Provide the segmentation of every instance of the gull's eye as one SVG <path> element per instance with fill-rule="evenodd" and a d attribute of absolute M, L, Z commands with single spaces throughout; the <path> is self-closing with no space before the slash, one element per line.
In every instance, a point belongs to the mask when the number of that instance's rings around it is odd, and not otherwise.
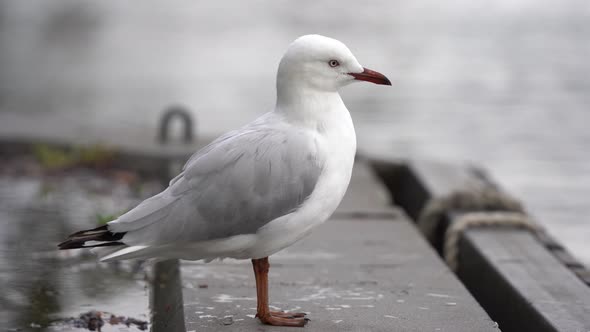
<path fill-rule="evenodd" d="M 336 60 L 330 60 L 329 63 L 330 67 L 336 67 L 340 65 L 338 61 Z"/>

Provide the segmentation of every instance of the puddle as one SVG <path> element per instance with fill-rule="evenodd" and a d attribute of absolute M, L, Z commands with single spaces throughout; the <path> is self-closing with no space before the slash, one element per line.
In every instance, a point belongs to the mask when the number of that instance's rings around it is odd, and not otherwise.
<path fill-rule="evenodd" d="M 77 168 L 60 171 L 45 172 L 40 166 L 25 158 L 8 160 L 2 156 L 4 167 L 0 168 L 0 277 L 0 330 L 37 331 L 70 330 L 64 324 L 47 327 L 63 318 L 78 317 L 82 313 L 94 310 L 116 313 L 116 316 L 133 317 L 138 321 L 147 321 L 149 317 L 147 284 L 142 266 L 135 262 L 98 263 L 93 255 L 86 251 L 58 251 L 56 245 L 68 234 L 81 228 L 94 227 L 103 216 L 118 215 L 138 203 L 140 197 L 144 197 L 157 190 L 159 185 L 154 182 L 139 183 L 137 177 L 122 176 L 125 172 Z M 137 324 L 130 324 L 129 331 L 137 330 Z"/>

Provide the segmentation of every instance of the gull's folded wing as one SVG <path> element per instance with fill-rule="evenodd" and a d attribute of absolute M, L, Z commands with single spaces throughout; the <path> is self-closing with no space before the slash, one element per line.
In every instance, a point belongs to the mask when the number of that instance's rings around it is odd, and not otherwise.
<path fill-rule="evenodd" d="M 322 169 L 323 161 L 317 159 L 317 144 L 310 136 L 298 131 L 266 126 L 264 121 L 257 121 L 240 130 L 228 133 L 194 155 L 187 163 L 182 173 L 174 179 L 165 191 L 143 202 L 135 208 L 109 224 L 109 229 L 114 232 L 127 232 L 121 241 L 128 245 L 159 245 L 182 242 L 196 242 L 254 233 L 265 224 L 292 211 L 301 205 L 314 189 Z"/>

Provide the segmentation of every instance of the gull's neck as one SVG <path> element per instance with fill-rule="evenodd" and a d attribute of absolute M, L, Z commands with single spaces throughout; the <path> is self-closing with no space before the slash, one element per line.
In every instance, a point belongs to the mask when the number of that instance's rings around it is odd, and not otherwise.
<path fill-rule="evenodd" d="M 338 92 L 336 91 L 324 91 L 296 84 L 286 85 L 277 84 L 277 100 L 275 112 L 282 114 L 288 122 L 313 127 L 323 126 L 337 115 L 345 113 L 349 114 Z"/>

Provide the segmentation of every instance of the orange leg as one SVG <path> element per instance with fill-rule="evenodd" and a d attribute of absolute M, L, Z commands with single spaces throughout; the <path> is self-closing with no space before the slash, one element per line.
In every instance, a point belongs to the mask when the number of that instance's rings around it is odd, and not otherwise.
<path fill-rule="evenodd" d="M 269 266 L 268 257 L 258 259 L 252 259 L 252 262 L 255 275 L 257 294 L 257 316 L 263 324 L 278 326 L 287 326 L 302 327 L 307 323 L 308 319 L 303 317 L 306 315 L 303 313 L 297 313 L 277 312 L 269 310 L 268 293 L 268 276 Z"/>

